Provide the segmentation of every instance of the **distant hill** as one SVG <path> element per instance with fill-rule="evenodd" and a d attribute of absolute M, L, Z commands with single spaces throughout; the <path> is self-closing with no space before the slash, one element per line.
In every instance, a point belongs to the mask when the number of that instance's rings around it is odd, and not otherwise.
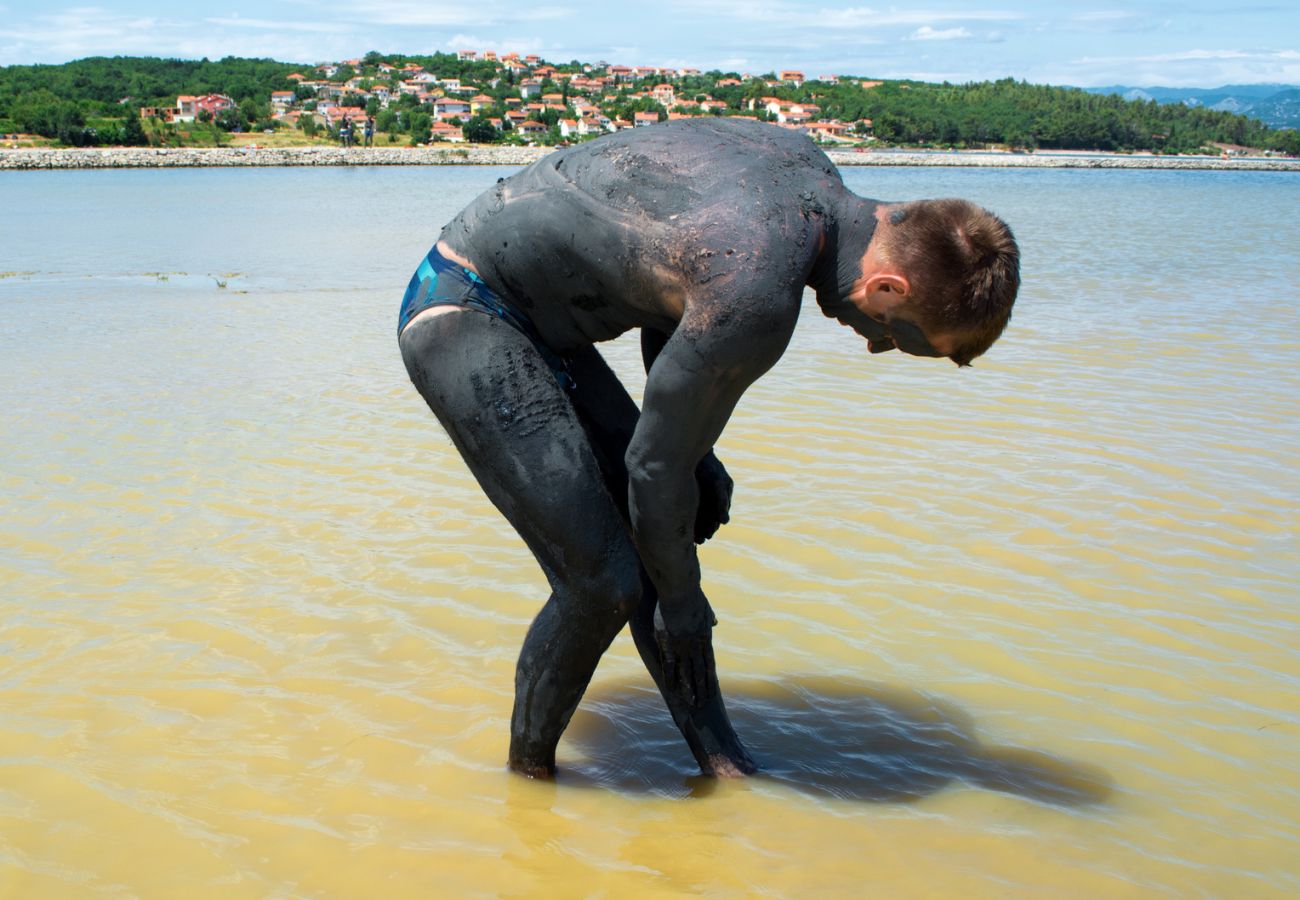
<path fill-rule="evenodd" d="M 1216 88 L 1135 87 L 1111 86 L 1084 89 L 1091 93 L 1119 95 L 1127 100 L 1153 100 L 1161 104 L 1180 104 L 1192 108 L 1204 108 L 1248 116 L 1275 128 L 1300 128 L 1300 86 L 1280 84 L 1253 84 L 1249 85 L 1227 85 Z"/>

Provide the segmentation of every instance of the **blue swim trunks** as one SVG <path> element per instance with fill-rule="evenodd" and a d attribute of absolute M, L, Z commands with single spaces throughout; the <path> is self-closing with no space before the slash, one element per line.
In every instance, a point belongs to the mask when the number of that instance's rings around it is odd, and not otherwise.
<path fill-rule="evenodd" d="M 414 317 L 427 309 L 442 306 L 461 306 L 481 311 L 499 318 L 528 338 L 540 353 L 562 387 L 569 390 L 575 386 L 569 371 L 569 362 L 545 344 L 530 319 L 507 304 L 473 271 L 440 255 L 435 244 L 409 281 L 400 309 L 397 330 L 399 335 Z"/>

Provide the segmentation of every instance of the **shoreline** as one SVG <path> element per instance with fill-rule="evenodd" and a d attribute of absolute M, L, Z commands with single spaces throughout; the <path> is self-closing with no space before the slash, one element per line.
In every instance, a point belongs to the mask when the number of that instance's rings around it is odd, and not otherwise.
<path fill-rule="evenodd" d="M 334 166 L 385 165 L 389 166 L 442 165 L 525 166 L 554 151 L 543 147 L 478 146 L 345 148 L 340 147 L 242 148 L 165 148 L 0 149 L 0 171 L 79 169 Z M 957 151 L 953 152 L 877 150 L 859 151 L 828 149 L 827 156 L 839 167 L 853 166 L 1138 169 L 1252 171 L 1300 171 L 1300 158 L 1267 158 L 1165 157 L 1141 154 L 1116 155 L 1076 152 L 1018 154 L 992 151 Z"/>

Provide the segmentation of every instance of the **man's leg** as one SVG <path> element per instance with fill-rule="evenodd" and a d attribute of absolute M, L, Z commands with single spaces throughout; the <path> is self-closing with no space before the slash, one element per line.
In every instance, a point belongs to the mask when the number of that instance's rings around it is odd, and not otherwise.
<path fill-rule="evenodd" d="M 751 774 L 756 768 L 729 721 L 718 682 L 711 646 L 702 648 L 709 681 L 707 700 L 698 705 L 670 688 L 665 681 L 660 651 L 655 635 L 654 616 L 658 596 L 643 567 L 639 567 L 642 580 L 642 599 L 630 617 L 631 629 L 639 654 L 664 698 L 671 715 L 704 773 L 728 776 Z M 624 457 L 639 415 L 638 407 L 593 346 L 573 357 L 570 370 L 577 387 L 571 394 L 579 419 L 588 433 L 609 492 L 630 532 L 628 508 L 628 477 Z"/>
<path fill-rule="evenodd" d="M 454 442 L 483 489 L 528 545 L 547 577 L 553 592 L 529 630 L 518 661 L 509 758 L 510 767 L 534 777 L 553 774 L 556 747 L 603 653 L 639 602 L 641 587 L 638 559 L 618 509 L 607 491 L 590 443 L 571 405 L 534 346 L 503 321 L 473 310 L 455 310 L 414 320 L 399 340 L 410 377 Z"/>

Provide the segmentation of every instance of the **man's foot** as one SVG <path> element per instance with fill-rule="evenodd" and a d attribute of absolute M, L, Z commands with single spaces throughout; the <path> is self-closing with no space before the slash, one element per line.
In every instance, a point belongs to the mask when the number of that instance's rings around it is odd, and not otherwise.
<path fill-rule="evenodd" d="M 554 780 L 556 768 L 554 763 L 541 763 L 524 760 L 513 760 L 509 761 L 508 766 L 511 770 L 528 778 L 540 780 Z"/>
<path fill-rule="evenodd" d="M 744 752 L 733 757 L 719 754 L 710 754 L 706 757 L 707 765 L 702 765 L 703 774 L 718 778 L 740 778 L 756 774 L 757 766 Z"/>

